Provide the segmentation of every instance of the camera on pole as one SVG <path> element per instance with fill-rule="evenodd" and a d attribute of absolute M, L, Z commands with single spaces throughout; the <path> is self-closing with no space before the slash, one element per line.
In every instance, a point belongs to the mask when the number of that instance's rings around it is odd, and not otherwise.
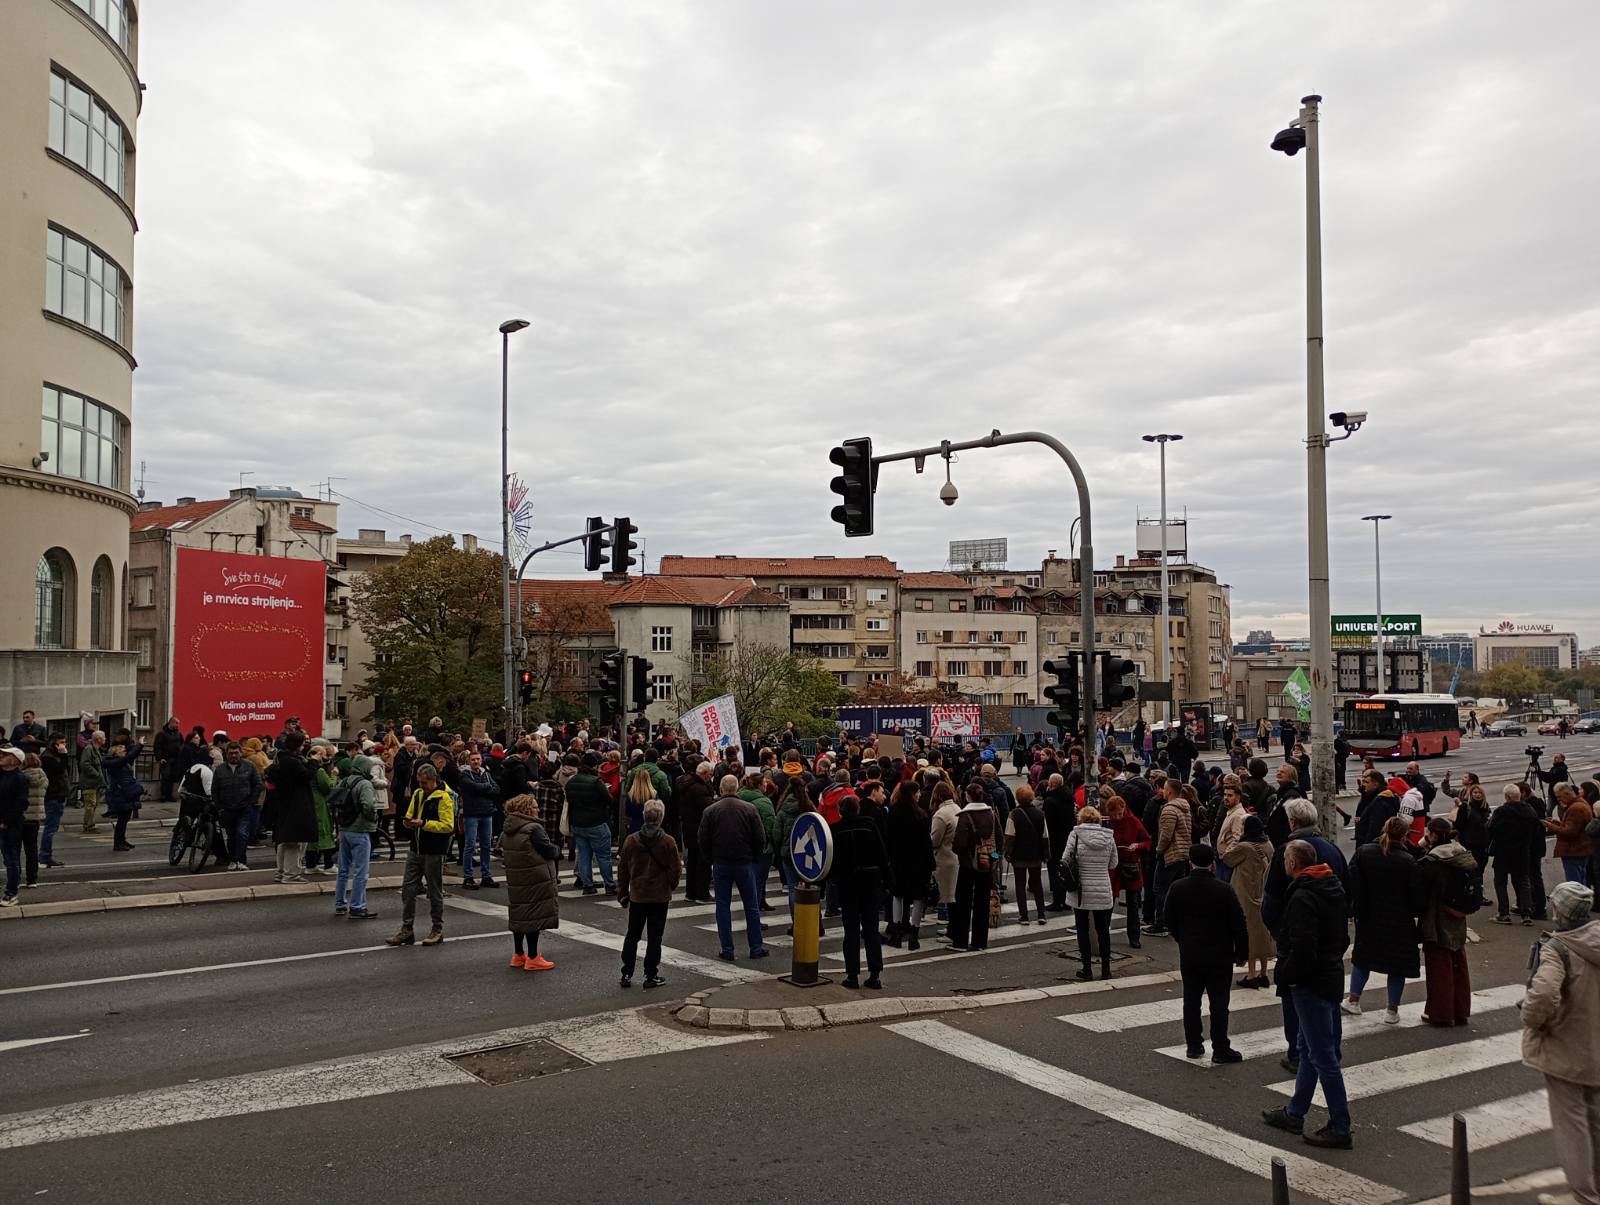
<path fill-rule="evenodd" d="M 1044 688 L 1043 695 L 1056 705 L 1056 709 L 1047 714 L 1046 721 L 1057 729 L 1064 738 L 1069 738 L 1078 731 L 1080 690 L 1079 671 L 1079 654 L 1069 653 L 1064 656 L 1045 662 L 1043 668 L 1045 673 L 1054 677 L 1055 681 Z"/>
<path fill-rule="evenodd" d="M 830 452 L 830 461 L 841 468 L 840 474 L 832 479 L 830 489 L 841 496 L 842 502 L 832 508 L 831 518 L 843 526 L 848 537 L 873 535 L 873 497 L 876 475 L 872 460 L 872 440 L 868 437 L 847 440 Z"/>
<path fill-rule="evenodd" d="M 592 516 L 587 519 L 587 529 L 583 540 L 584 564 L 586 572 L 593 572 L 601 569 L 604 564 L 604 555 L 611 542 L 608 533 L 604 530 L 606 525 L 601 517 Z"/>
<path fill-rule="evenodd" d="M 638 546 L 631 537 L 639 530 L 628 517 L 620 517 L 613 520 L 611 573 L 626 576 L 629 569 L 638 562 L 632 553 Z"/>

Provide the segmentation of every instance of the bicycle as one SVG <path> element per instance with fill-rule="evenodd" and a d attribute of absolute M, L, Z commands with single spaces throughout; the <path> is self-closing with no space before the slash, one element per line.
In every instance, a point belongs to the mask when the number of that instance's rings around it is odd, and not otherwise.
<path fill-rule="evenodd" d="M 227 837 L 214 804 L 211 800 L 180 796 L 180 815 L 175 822 L 168 852 L 169 865 L 176 867 L 187 857 L 190 873 L 200 872 L 214 856 L 221 862 L 224 855 L 216 853 L 219 844 L 225 846 Z"/>

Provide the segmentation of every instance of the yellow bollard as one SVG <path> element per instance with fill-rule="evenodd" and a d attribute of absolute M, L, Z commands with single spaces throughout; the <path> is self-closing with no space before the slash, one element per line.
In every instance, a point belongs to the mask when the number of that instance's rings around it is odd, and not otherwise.
<path fill-rule="evenodd" d="M 819 976 L 821 912 L 822 892 L 816 885 L 808 884 L 796 888 L 793 918 L 792 962 L 790 975 L 780 977 L 793 986 L 810 987 L 832 981 Z"/>

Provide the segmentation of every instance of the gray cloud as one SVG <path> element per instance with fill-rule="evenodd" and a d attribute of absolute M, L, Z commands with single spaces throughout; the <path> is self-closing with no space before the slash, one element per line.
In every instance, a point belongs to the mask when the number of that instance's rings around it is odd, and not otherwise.
<path fill-rule="evenodd" d="M 1305 626 L 1302 164 L 1266 149 L 1304 91 L 1323 92 L 1329 409 L 1369 409 L 1372 425 L 1330 454 L 1334 610 L 1370 607 L 1370 509 L 1387 510 L 1385 600 L 1442 630 L 1510 616 L 1548 619 L 1600 640 L 1592 534 L 1599 242 L 1589 213 L 1600 173 L 1587 149 L 1600 109 L 1585 81 L 1600 16 L 1578 0 L 1525 10 L 1454 3 L 1352 3 L 1322 12 L 1265 3 L 976 6 L 946 2 L 443 5 L 417 0 L 286 1 L 269 9 L 162 0 L 142 28 L 148 99 L 140 127 L 136 457 L 149 460 L 154 497 L 220 492 L 251 469 L 256 483 L 343 477 L 347 495 L 445 529 L 495 533 L 499 320 L 521 314 L 534 325 L 513 340 L 513 463 L 530 482 L 541 536 L 570 534 L 590 511 L 629 511 L 660 553 L 847 551 L 829 520 L 827 449 L 841 437 L 870 433 L 885 448 L 1036 426 L 1066 438 L 1092 477 L 1101 557 L 1131 549 L 1133 516 L 1157 509 L 1155 459 L 1138 434 L 1175 429 L 1169 500 L 1190 515 L 1193 553 L 1234 585 L 1235 625 Z M 847 543 L 921 568 L 941 564 L 948 538 L 1007 534 L 1017 564 L 1065 544 L 1075 505 L 1062 472 L 1040 451 L 985 451 L 960 459 L 958 508 L 937 506 L 935 476 L 885 468 L 876 539 Z M 403 526 L 346 503 L 343 526 Z"/>

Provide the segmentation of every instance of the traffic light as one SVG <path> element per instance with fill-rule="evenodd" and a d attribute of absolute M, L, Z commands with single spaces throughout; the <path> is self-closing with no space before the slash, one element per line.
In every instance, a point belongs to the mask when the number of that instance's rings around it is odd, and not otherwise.
<path fill-rule="evenodd" d="M 1135 697 L 1137 691 L 1132 679 L 1137 673 L 1137 663 L 1112 652 L 1102 652 L 1100 656 L 1100 668 L 1099 679 L 1101 690 L 1101 707 L 1108 712 L 1114 712 Z"/>
<path fill-rule="evenodd" d="M 1077 731 L 1079 720 L 1079 697 L 1080 691 L 1078 654 L 1070 653 L 1046 662 L 1043 667 L 1045 673 L 1054 676 L 1055 682 L 1045 687 L 1043 693 L 1046 698 L 1056 705 L 1057 709 L 1046 715 L 1047 722 L 1063 734 L 1069 736 Z"/>
<path fill-rule="evenodd" d="M 533 701 L 534 694 L 533 683 L 533 674 L 531 670 L 524 669 L 519 673 L 519 696 L 522 704 L 527 705 Z"/>
<path fill-rule="evenodd" d="M 600 570 L 604 564 L 604 553 L 610 545 L 610 539 L 606 531 L 603 519 L 597 516 L 592 516 L 587 519 L 586 532 L 583 542 L 585 570 L 589 572 Z"/>
<path fill-rule="evenodd" d="M 873 496 L 877 477 L 872 462 L 872 443 L 870 437 L 847 440 L 830 452 L 830 461 L 841 467 L 841 474 L 832 479 L 830 489 L 842 497 L 842 502 L 832 508 L 831 518 L 843 526 L 847 536 L 864 536 L 873 534 Z"/>
<path fill-rule="evenodd" d="M 597 688 L 600 694 L 599 713 L 603 722 L 615 717 L 621 710 L 620 694 L 621 690 L 624 655 L 620 651 L 609 655 L 602 659 L 597 678 Z"/>
<path fill-rule="evenodd" d="M 650 672 L 653 668 L 653 662 L 639 656 L 633 656 L 631 662 L 632 710 L 634 714 L 644 715 L 650 701 Z"/>
<path fill-rule="evenodd" d="M 625 576 L 631 567 L 638 562 L 631 554 L 637 546 L 632 537 L 638 530 L 628 517 L 620 517 L 613 520 L 611 573 Z"/>

